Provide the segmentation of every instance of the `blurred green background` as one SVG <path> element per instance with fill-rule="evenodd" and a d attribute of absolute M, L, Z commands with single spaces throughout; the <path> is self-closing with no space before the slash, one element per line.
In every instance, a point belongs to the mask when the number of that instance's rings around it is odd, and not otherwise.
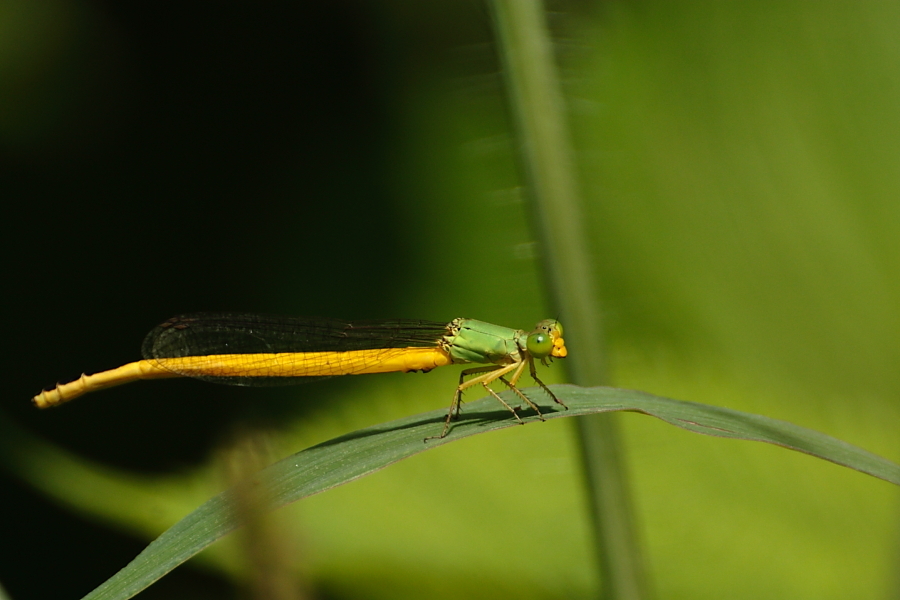
<path fill-rule="evenodd" d="M 164 529 L 229 483 L 229 447 L 250 436 L 268 462 L 354 429 L 447 404 L 459 370 L 340 379 L 295 388 L 234 390 L 186 380 L 127 385 L 45 413 L 27 402 L 43 386 L 137 359 L 143 334 L 175 313 L 228 310 L 361 318 L 403 317 L 446 320 L 463 315 L 523 329 L 550 315 L 523 197 L 488 10 L 478 2 L 135 4 L 81 0 L 6 0 L 0 4 L 0 193 L 5 200 L 5 370 L 8 387 L 0 411 L 0 583 L 13 599 L 79 597 L 106 580 Z M 547 5 L 574 141 L 615 385 L 772 416 L 815 428 L 900 462 L 900 6 L 890 3 L 560 2 Z M 559 420 L 462 441 L 424 454 L 275 513 L 270 534 L 286 576 L 313 598 L 590 598 L 598 588 L 572 423 Z M 695 436 L 636 414 L 623 417 L 634 500 L 652 583 L 658 598 L 900 598 L 900 492 L 885 482 L 778 448 Z M 141 594 L 142 598 L 247 598 L 254 577 L 247 545 L 236 534 Z M 564 381 L 564 367 L 556 363 L 546 380 Z"/>

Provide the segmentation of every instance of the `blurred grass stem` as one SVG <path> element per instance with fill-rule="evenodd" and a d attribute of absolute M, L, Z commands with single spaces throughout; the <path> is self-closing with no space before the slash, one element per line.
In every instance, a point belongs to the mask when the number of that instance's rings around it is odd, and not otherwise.
<path fill-rule="evenodd" d="M 601 385 L 606 383 L 599 299 L 595 291 L 589 251 L 565 120 L 564 107 L 542 4 L 539 0 L 492 0 L 491 4 L 508 97 L 515 123 L 521 165 L 532 207 L 532 221 L 539 240 L 545 278 L 550 282 L 553 304 L 566 328 L 565 337 L 572 350 L 567 364 L 573 383 L 585 386 Z M 634 600 L 647 597 L 647 586 L 635 530 L 616 415 L 596 415 L 576 420 L 595 528 L 594 534 L 599 560 L 602 597 L 611 600 Z"/>

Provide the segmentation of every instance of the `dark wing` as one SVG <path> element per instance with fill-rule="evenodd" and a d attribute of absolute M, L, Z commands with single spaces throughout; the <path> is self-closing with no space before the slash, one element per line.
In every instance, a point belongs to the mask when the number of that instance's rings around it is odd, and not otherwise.
<path fill-rule="evenodd" d="M 142 346 L 142 353 L 145 359 L 151 360 L 227 354 L 260 354 L 306 352 L 337 352 L 379 349 L 436 346 L 447 332 L 448 324 L 421 320 L 394 320 L 349 322 L 330 318 L 289 317 L 253 314 L 229 313 L 199 313 L 177 316 L 154 328 L 146 337 Z M 185 372 L 181 374 L 210 381 L 235 385 L 281 385 L 313 380 L 322 377 L 229 377 L 205 376 Z M 178 372 L 171 361 L 158 361 L 159 366 Z M 254 359 L 248 356 L 248 364 Z"/>

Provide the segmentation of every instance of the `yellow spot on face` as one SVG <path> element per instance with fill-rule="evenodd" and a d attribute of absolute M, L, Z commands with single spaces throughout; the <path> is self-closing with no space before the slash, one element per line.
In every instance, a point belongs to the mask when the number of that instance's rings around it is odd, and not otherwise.
<path fill-rule="evenodd" d="M 559 358 L 563 358 L 567 356 L 567 350 L 565 346 L 564 340 L 561 336 L 554 339 L 553 345 L 553 349 L 551 351 L 551 356 Z"/>

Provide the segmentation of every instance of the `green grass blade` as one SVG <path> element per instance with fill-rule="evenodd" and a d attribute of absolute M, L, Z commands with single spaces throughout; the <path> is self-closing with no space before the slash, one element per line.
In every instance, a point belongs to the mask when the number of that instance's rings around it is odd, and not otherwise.
<path fill-rule="evenodd" d="M 263 470 L 248 484 L 255 488 L 253 498 L 266 498 L 264 505 L 251 507 L 255 510 L 271 510 L 369 474 L 402 459 L 475 434 L 517 426 L 517 422 L 489 396 L 465 405 L 465 412 L 445 439 L 422 442 L 425 437 L 439 433 L 446 412 L 437 410 L 360 430 L 304 450 Z M 590 388 L 563 385 L 552 388 L 570 409 L 553 412 L 552 405 L 544 410 L 547 419 L 578 416 L 615 411 L 632 411 L 647 414 L 693 432 L 722 437 L 765 442 L 806 453 L 900 485 L 900 465 L 821 433 L 778 420 L 718 407 L 664 398 L 636 391 L 602 387 Z M 235 494 L 231 489 L 211 499 L 165 532 L 128 565 L 85 598 L 92 600 L 122 600 L 133 596 L 240 525 Z M 540 426 L 534 416 L 522 413 L 532 427 Z"/>
<path fill-rule="evenodd" d="M 599 299 L 594 284 L 595 278 L 574 167 L 573 153 L 567 129 L 565 106 L 553 54 L 553 48 L 540 0 L 492 0 L 491 4 L 511 113 L 515 116 L 517 143 L 544 269 L 556 312 L 566 326 L 566 338 L 572 351 L 566 365 L 572 382 L 587 386 L 607 384 Z M 635 528 L 617 421 L 609 416 L 579 420 L 577 429 L 586 481 L 602 585 L 601 595 L 608 600 L 639 600 L 648 596 L 642 556 Z"/>

